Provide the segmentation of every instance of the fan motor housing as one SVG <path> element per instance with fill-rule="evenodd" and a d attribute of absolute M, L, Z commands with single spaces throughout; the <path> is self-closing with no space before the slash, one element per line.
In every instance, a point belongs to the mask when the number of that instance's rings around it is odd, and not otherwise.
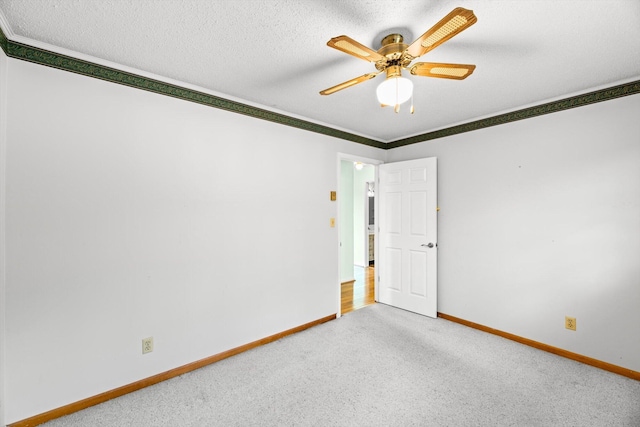
<path fill-rule="evenodd" d="M 381 71 L 386 70 L 391 67 L 397 66 L 402 67 L 406 67 L 411 61 L 406 59 L 403 55 L 408 46 L 407 44 L 403 43 L 403 36 L 400 34 L 390 34 L 384 37 L 381 42 L 382 46 L 377 52 L 387 58 L 386 64 L 380 63 L 376 64 L 376 68 Z M 399 76 L 400 70 L 398 67 L 397 73 Z"/>

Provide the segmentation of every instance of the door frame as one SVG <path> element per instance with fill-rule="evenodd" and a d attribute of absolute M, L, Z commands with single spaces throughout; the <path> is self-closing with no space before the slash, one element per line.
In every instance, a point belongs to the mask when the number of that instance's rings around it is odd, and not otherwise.
<path fill-rule="evenodd" d="M 341 227 L 343 218 L 341 218 L 341 203 L 343 202 L 340 193 L 337 194 L 336 214 L 337 218 L 336 237 L 338 273 L 336 288 L 337 314 L 337 318 L 341 317 L 341 289 L 342 265 L 340 245 Z M 374 166 L 374 181 L 377 189 L 378 183 L 378 166 L 385 162 L 378 159 L 369 158 L 352 154 L 338 152 L 337 157 L 337 186 L 339 189 L 342 178 L 341 167 L 342 161 L 360 162 Z M 374 280 L 375 296 L 376 302 L 378 298 L 378 293 L 377 274 Z M 378 198 L 374 198 L 374 214 L 377 218 L 378 206 Z M 377 254 L 378 248 L 378 240 L 375 236 L 374 250 Z M 377 237 L 377 225 L 374 234 Z"/>

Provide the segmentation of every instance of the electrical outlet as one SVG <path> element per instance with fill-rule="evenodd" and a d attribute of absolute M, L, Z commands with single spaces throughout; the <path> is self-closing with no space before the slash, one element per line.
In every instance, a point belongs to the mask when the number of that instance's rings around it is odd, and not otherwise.
<path fill-rule="evenodd" d="M 144 354 L 149 353 L 153 351 L 153 337 L 147 337 L 149 338 L 142 339 L 142 354 Z"/>
<path fill-rule="evenodd" d="M 572 317 L 565 316 L 565 328 L 571 330 L 575 331 L 576 329 L 576 318 Z"/>

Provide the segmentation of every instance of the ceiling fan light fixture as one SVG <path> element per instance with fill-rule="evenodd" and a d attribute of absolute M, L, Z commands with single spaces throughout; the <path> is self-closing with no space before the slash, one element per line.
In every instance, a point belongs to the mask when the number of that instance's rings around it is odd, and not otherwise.
<path fill-rule="evenodd" d="M 376 92 L 379 103 L 383 105 L 399 105 L 407 101 L 412 97 L 413 89 L 413 82 L 406 78 L 399 76 L 389 77 L 378 86 Z"/>
<path fill-rule="evenodd" d="M 410 65 L 414 60 L 440 45 L 476 23 L 477 19 L 472 10 L 457 7 L 409 45 L 404 43 L 404 38 L 401 34 L 395 33 L 389 34 L 382 39 L 380 49 L 376 51 L 345 35 L 332 38 L 327 42 L 328 46 L 369 62 L 375 64 L 376 72 L 366 74 L 321 91 L 320 95 L 328 95 L 371 79 L 384 72 L 387 78 L 377 87 L 376 94 L 381 107 L 392 106 L 397 114 L 400 110 L 400 105 L 411 100 L 409 110 L 412 115 L 415 111 L 413 97 L 413 81 L 402 77 L 403 69 L 415 76 L 433 77 L 457 80 L 463 80 L 473 73 L 477 66 L 470 64 L 460 64 L 421 62 Z"/>

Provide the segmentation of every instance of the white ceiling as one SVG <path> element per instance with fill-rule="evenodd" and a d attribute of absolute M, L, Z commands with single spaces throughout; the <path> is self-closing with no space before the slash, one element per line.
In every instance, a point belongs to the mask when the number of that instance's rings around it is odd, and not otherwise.
<path fill-rule="evenodd" d="M 387 142 L 614 85 L 640 79 L 640 0 L 482 0 L 434 1 L 390 0 L 325 0 L 319 1 L 267 0 L 0 0 L 0 22 L 8 39 L 107 64 L 169 81 L 178 81 L 232 99 L 382 141 Z M 328 96 L 319 96 L 318 91 L 374 70 L 374 65 L 326 46 L 329 38 L 344 34 L 376 50 L 383 35 L 399 31 L 409 44 L 457 6 L 473 10 L 479 22 L 422 57 L 420 61 L 476 64 L 476 71 L 464 81 L 411 76 L 415 86 L 415 115 L 410 115 L 405 104 L 398 115 L 390 108 L 381 108 L 375 98 L 375 87 L 384 79 L 384 75 Z"/>

